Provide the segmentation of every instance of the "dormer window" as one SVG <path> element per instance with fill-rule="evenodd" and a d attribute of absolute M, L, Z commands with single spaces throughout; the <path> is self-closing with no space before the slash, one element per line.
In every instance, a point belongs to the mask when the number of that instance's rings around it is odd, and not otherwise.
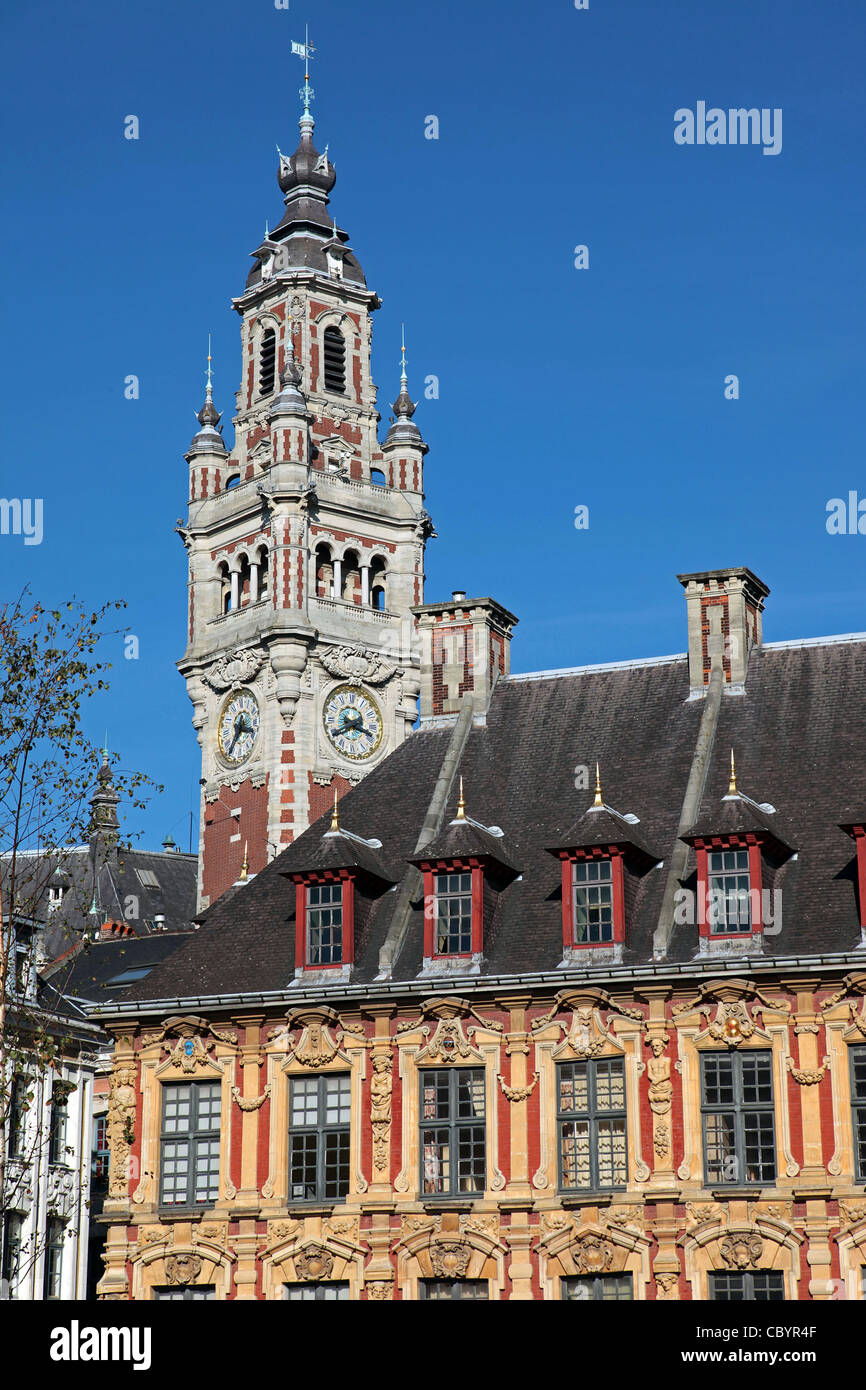
<path fill-rule="evenodd" d="M 314 967 L 341 964 L 343 959 L 343 906 L 344 884 L 327 884 L 309 885 L 306 892 L 306 965 Z"/>
<path fill-rule="evenodd" d="M 461 871 L 434 874 L 434 893 L 436 925 L 435 932 L 435 954 L 440 956 L 469 955 L 472 950 L 472 910 L 473 906 L 472 871 Z"/>
<path fill-rule="evenodd" d="M 597 766 L 594 801 L 556 846 L 547 846 L 548 852 L 561 860 L 563 952 L 562 967 L 593 962 L 615 963 L 621 960 L 626 941 L 627 910 L 642 876 L 659 862 L 635 829 L 640 820 L 633 814 L 622 814 L 605 804 L 602 794 L 600 774 Z"/>
<path fill-rule="evenodd" d="M 752 932 L 751 890 L 751 883 L 748 849 L 710 850 L 708 857 L 708 891 L 707 916 L 711 934 L 722 935 Z"/>
<path fill-rule="evenodd" d="M 613 867 L 610 859 L 574 862 L 573 870 L 574 945 L 590 945 L 612 942 L 614 937 L 613 886 Z"/>

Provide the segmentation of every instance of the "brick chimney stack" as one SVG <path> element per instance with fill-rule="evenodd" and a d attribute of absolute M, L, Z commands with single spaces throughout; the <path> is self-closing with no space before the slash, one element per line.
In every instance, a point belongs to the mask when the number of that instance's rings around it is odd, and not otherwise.
<path fill-rule="evenodd" d="M 519 620 L 490 597 L 468 599 L 463 591 L 455 591 L 450 602 L 426 604 L 414 607 L 422 647 L 420 710 L 422 720 L 458 714 L 464 693 L 473 693 L 475 714 L 485 713 L 495 681 L 510 672 L 510 646 L 512 631 Z"/>
<path fill-rule="evenodd" d="M 705 694 L 712 669 L 717 666 L 722 667 L 725 689 L 730 693 L 743 692 L 751 649 L 762 642 L 762 616 L 764 600 L 771 591 L 749 568 L 737 567 L 676 576 L 685 589 L 687 606 L 690 697 L 699 698 Z"/>

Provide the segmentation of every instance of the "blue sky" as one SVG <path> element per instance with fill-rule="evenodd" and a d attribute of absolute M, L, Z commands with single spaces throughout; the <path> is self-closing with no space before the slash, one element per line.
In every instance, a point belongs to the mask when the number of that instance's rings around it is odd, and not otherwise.
<path fill-rule="evenodd" d="M 167 790 L 130 828 L 155 845 L 169 829 L 185 846 L 190 806 L 197 808 L 200 762 L 183 683 L 173 667 L 184 648 L 186 562 L 174 523 L 185 512 L 187 447 L 202 394 L 207 332 L 213 333 L 216 401 L 229 417 L 239 374 L 239 322 L 228 301 L 242 290 L 252 248 L 281 212 L 274 145 L 295 149 L 302 70 L 288 50 L 308 20 L 315 45 L 316 139 L 338 168 L 332 208 L 384 303 L 375 323 L 374 368 L 383 416 L 397 389 L 400 320 L 406 320 L 411 388 L 436 373 L 441 397 L 420 403 L 416 418 L 428 442 L 427 503 L 440 535 L 428 548 L 428 601 L 459 588 L 494 596 L 519 615 L 512 665 L 522 671 L 683 651 L 686 610 L 676 572 L 746 563 L 769 584 L 766 640 L 866 629 L 866 536 L 828 536 L 826 501 L 866 489 L 863 443 L 864 324 L 864 71 L 866 16 L 860 0 L 730 0 L 722 6 L 685 0 L 591 0 L 588 12 L 565 0 L 355 4 L 292 0 L 288 12 L 262 0 L 72 6 L 50 2 L 5 13 L 2 175 L 7 209 L 0 231 L 7 327 L 2 342 L 5 432 L 0 495 L 44 498 L 43 544 L 0 535 L 3 594 L 28 581 L 41 599 L 126 597 L 141 657 L 127 662 L 117 641 L 112 691 L 91 707 L 92 730 Z M 752 146 L 677 146 L 673 112 L 697 105 L 783 109 L 783 149 L 775 158 Z M 122 138 L 126 115 L 140 117 L 140 140 Z M 140 377 L 140 400 L 124 400 L 124 377 Z M 575 245 L 589 246 L 589 270 L 574 269 Z M 738 375 L 740 399 L 724 399 L 725 376 Z M 577 505 L 590 507 L 589 530 L 573 527 Z M 439 116 L 439 140 L 423 138 L 428 114 Z"/>

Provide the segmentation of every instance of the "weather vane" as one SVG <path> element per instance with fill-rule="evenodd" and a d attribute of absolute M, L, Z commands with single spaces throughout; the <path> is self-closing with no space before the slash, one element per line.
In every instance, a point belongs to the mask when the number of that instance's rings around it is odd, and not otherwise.
<path fill-rule="evenodd" d="M 305 63 L 305 71 L 304 86 L 298 91 L 304 102 L 304 117 L 310 117 L 310 103 L 315 97 L 315 93 L 309 82 L 309 63 L 314 58 L 316 50 L 309 41 L 308 25 L 305 25 L 305 42 L 301 44 L 293 41 L 291 47 L 292 54 L 303 58 Z"/>

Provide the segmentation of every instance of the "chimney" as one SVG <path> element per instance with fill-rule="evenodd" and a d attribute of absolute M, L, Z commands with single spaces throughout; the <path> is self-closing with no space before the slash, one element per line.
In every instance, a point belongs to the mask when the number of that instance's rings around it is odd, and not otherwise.
<path fill-rule="evenodd" d="M 512 630 L 519 620 L 490 597 L 467 599 L 463 591 L 454 591 L 450 602 L 427 604 L 414 607 L 421 643 L 421 679 L 420 714 L 422 719 L 453 716 L 458 714 L 464 694 L 473 693 L 475 714 L 485 713 L 496 680 L 510 672 L 510 645 Z"/>
<path fill-rule="evenodd" d="M 738 567 L 676 576 L 685 589 L 687 607 L 690 698 L 701 698 L 706 692 L 712 669 L 718 666 L 723 670 L 724 688 L 730 693 L 741 693 L 744 689 L 751 649 L 762 644 L 762 616 L 764 600 L 771 591 L 749 568 Z"/>

